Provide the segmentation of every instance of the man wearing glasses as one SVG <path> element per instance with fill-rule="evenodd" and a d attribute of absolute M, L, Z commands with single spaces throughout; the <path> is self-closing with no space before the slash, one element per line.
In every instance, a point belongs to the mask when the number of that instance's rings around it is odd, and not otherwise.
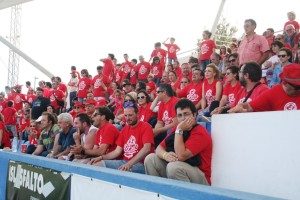
<path fill-rule="evenodd" d="M 154 145 L 153 132 L 151 126 L 146 122 L 142 122 L 138 120 L 138 107 L 134 104 L 128 104 L 128 106 L 124 108 L 124 115 L 127 123 L 122 130 L 116 142 L 117 146 L 115 150 L 109 153 L 96 158 L 98 162 L 93 162 L 94 165 L 104 167 L 126 171 L 128 171 L 145 174 L 144 163 L 144 159 L 149 153 L 153 152 L 153 143 Z M 119 157 L 121 155 L 123 156 L 123 160 L 112 160 Z"/>
<path fill-rule="evenodd" d="M 207 185 L 210 185 L 211 169 L 212 147 L 212 141 L 210 136 L 206 129 L 202 125 L 197 125 L 196 121 L 197 111 L 194 103 L 187 99 L 180 99 L 175 106 L 178 121 L 178 125 L 172 129 L 171 133 L 158 146 L 155 153 L 148 155 L 145 160 L 145 166 L 146 174 L 189 182 Z"/>
<path fill-rule="evenodd" d="M 292 48 L 293 50 L 294 46 L 294 39 L 297 33 L 295 30 L 295 27 L 291 24 L 290 24 L 286 26 L 285 29 L 285 40 L 284 38 L 285 43 L 289 44 Z"/>
<path fill-rule="evenodd" d="M 251 112 L 268 111 L 291 110 L 300 110 L 300 65 L 292 63 L 288 65 L 283 68 L 283 72 L 279 75 L 282 81 L 282 83 L 274 86 L 269 90 L 262 94 L 257 98 L 250 102 L 240 104 L 229 111 L 230 112 Z"/>

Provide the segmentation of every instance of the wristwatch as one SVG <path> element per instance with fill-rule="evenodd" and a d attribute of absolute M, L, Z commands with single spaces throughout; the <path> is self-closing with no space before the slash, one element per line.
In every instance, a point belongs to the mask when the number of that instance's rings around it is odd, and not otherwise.
<path fill-rule="evenodd" d="M 175 134 L 178 134 L 183 135 L 183 130 L 179 129 L 176 129 Z"/>

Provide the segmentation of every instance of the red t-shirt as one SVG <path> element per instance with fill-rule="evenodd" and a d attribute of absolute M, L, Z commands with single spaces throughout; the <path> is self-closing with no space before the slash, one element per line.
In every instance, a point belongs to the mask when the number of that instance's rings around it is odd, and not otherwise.
<path fill-rule="evenodd" d="M 206 40 L 208 41 L 203 41 L 200 45 L 200 60 L 209 60 L 212 53 L 213 53 L 213 49 L 217 48 L 216 47 L 216 45 L 214 41 L 212 40 Z"/>
<path fill-rule="evenodd" d="M 67 91 L 67 86 L 63 83 L 59 83 L 58 88 L 59 89 L 64 92 L 65 95 Z"/>
<path fill-rule="evenodd" d="M 160 63 L 163 65 L 165 65 L 165 59 L 167 52 L 166 50 L 162 49 L 154 49 L 151 54 L 151 58 L 152 58 L 156 56 L 160 58 Z"/>
<path fill-rule="evenodd" d="M 50 95 L 50 100 L 52 107 L 53 105 L 55 109 L 61 108 L 60 107 L 57 102 L 54 96 L 55 93 L 56 98 L 61 101 L 63 100 L 64 95 L 63 91 L 59 90 L 53 90 L 53 89 L 49 91 Z"/>
<path fill-rule="evenodd" d="M 16 112 L 17 112 L 15 108 L 10 107 L 6 107 L 3 111 L 4 119 L 5 125 L 16 125 Z"/>
<path fill-rule="evenodd" d="M 123 76 L 124 73 L 120 67 L 119 69 L 115 69 L 114 78 L 114 79 L 117 83 L 121 84 L 121 83 L 123 79 L 124 74 Z"/>
<path fill-rule="evenodd" d="M 126 79 L 129 72 L 130 74 L 131 70 L 133 67 L 132 63 L 129 61 L 122 63 L 121 68 L 123 73 L 122 75 L 122 79 Z"/>
<path fill-rule="evenodd" d="M 296 28 L 294 29 L 299 29 L 299 23 L 296 21 L 289 21 L 284 24 L 284 29 L 282 30 L 285 30 L 285 27 L 290 24 L 294 26 Z"/>
<path fill-rule="evenodd" d="M 181 77 L 182 75 L 181 68 L 179 67 L 176 69 L 174 69 L 175 74 L 176 72 L 177 77 Z M 192 73 L 191 72 L 191 74 L 192 74 Z M 191 82 L 191 79 L 190 80 Z"/>
<path fill-rule="evenodd" d="M 22 94 L 14 92 L 15 93 L 11 93 L 11 94 L 8 98 L 8 100 L 10 100 L 14 101 L 14 108 L 17 110 L 21 110 L 23 108 L 23 104 L 22 101 L 26 101 L 26 98 L 24 94 Z"/>
<path fill-rule="evenodd" d="M 175 105 L 179 100 L 178 98 L 173 96 L 169 101 L 165 103 L 161 102 L 158 109 L 158 121 L 160 121 L 164 122 L 165 125 L 171 124 L 173 120 L 172 119 L 176 117 Z"/>
<path fill-rule="evenodd" d="M 179 79 L 173 84 L 169 83 L 172 87 L 174 91 L 177 91 L 175 90 L 180 89 L 181 81 Z"/>
<path fill-rule="evenodd" d="M 149 82 L 145 85 L 148 86 L 151 88 L 151 92 L 156 89 L 156 85 L 155 82 L 151 81 L 152 82 Z"/>
<path fill-rule="evenodd" d="M 216 79 L 212 82 L 214 83 L 209 84 L 207 80 L 205 79 L 204 83 L 203 81 L 204 89 L 204 93 L 207 104 L 207 107 L 209 107 L 211 103 L 211 102 L 215 100 L 216 90 L 216 86 L 219 81 L 219 80 Z"/>
<path fill-rule="evenodd" d="M 150 72 L 151 66 L 149 62 L 142 62 L 138 64 L 137 63 L 136 70 L 138 73 L 138 79 L 141 80 L 146 80 Z"/>
<path fill-rule="evenodd" d="M 23 132 L 26 128 L 30 126 L 30 118 L 26 119 L 27 118 L 22 117 L 20 121 L 20 130 Z"/>
<path fill-rule="evenodd" d="M 3 115 L 2 111 L 7 107 L 7 101 L 3 100 L 5 101 L 0 102 L 0 111 Z"/>
<path fill-rule="evenodd" d="M 191 151 L 193 155 L 195 155 L 200 154 L 201 160 L 201 165 L 197 167 L 204 173 L 207 180 L 210 185 L 211 183 L 211 179 L 210 181 L 211 175 L 211 169 L 212 149 L 212 141 L 211 137 L 207 131 L 203 126 L 199 125 L 192 129 L 192 130 L 189 137 L 185 142 L 185 147 Z M 167 139 L 165 139 L 159 144 L 165 149 L 166 149 L 166 145 L 165 140 Z M 166 138 L 171 134 L 175 134 L 173 130 Z"/>
<path fill-rule="evenodd" d="M 0 122 L 0 130 L 4 131 L 3 132 L 1 144 L 5 145 L 3 146 L 6 147 L 11 148 L 11 144 L 8 133 L 7 134 L 6 129 L 3 122 Z"/>
<path fill-rule="evenodd" d="M 231 84 L 232 83 L 227 84 L 224 88 L 223 91 L 223 95 L 226 95 L 228 99 L 229 100 L 227 100 L 229 104 L 230 104 L 234 103 L 239 91 L 240 91 L 241 87 L 239 80 L 233 87 Z"/>
<path fill-rule="evenodd" d="M 109 146 L 106 152 L 106 154 L 114 150 L 115 150 L 116 146 L 116 141 L 119 135 L 119 131 L 118 130 L 115 126 L 110 123 L 106 123 L 105 125 L 98 129 L 95 141 L 95 145 L 98 146 L 99 146 L 102 144 L 108 144 Z"/>
<path fill-rule="evenodd" d="M 45 87 L 42 89 L 44 90 L 43 95 L 45 98 L 50 98 L 51 95 L 50 90 Z"/>
<path fill-rule="evenodd" d="M 93 79 L 91 84 L 94 86 L 94 91 L 93 93 L 94 97 L 106 97 L 106 91 L 104 89 L 101 84 L 101 79 L 100 81 L 101 76 L 100 75 L 96 75 Z"/>
<path fill-rule="evenodd" d="M 36 97 L 37 96 L 33 94 L 29 94 L 27 97 L 27 101 L 30 103 L 32 103 L 32 102 Z"/>
<path fill-rule="evenodd" d="M 168 58 L 173 58 L 171 59 L 177 58 L 176 51 L 180 49 L 176 44 L 164 44 L 164 46 L 166 46 L 168 50 Z"/>
<path fill-rule="evenodd" d="M 264 84 L 261 84 L 255 88 L 251 95 L 247 100 L 247 102 L 250 102 L 255 99 L 263 93 L 267 91 L 268 89 L 269 91 L 269 87 L 268 86 Z M 244 87 L 241 87 L 240 91 L 238 92 L 237 97 L 235 101 L 231 106 L 232 107 L 233 107 L 241 103 L 243 103 L 244 100 L 247 96 L 249 92 L 248 93 Z"/>
<path fill-rule="evenodd" d="M 190 100 L 195 104 L 197 104 L 202 98 L 202 82 L 196 84 L 195 83 L 191 83 L 189 84 L 185 87 L 179 92 L 178 93 L 178 97 L 184 97 Z"/>
<path fill-rule="evenodd" d="M 130 75 L 130 83 L 132 84 L 136 84 L 137 83 L 136 72 L 135 68 L 131 68 Z"/>
<path fill-rule="evenodd" d="M 78 98 L 86 98 L 88 91 L 91 87 L 92 82 L 90 78 L 84 77 L 85 78 L 81 78 L 79 81 L 78 86 Z"/>
<path fill-rule="evenodd" d="M 104 63 L 103 69 L 102 74 L 103 72 L 103 80 L 102 80 L 104 84 L 108 84 L 112 82 L 113 78 L 114 65 L 112 61 L 113 60 L 108 59 L 104 59 L 103 63 Z"/>
<path fill-rule="evenodd" d="M 131 160 L 143 147 L 145 143 L 151 143 L 152 147 L 150 153 L 154 152 L 154 146 L 153 148 L 154 142 L 154 136 L 153 131 L 150 125 L 146 122 L 141 122 L 139 121 L 137 125 L 134 127 L 127 125 L 123 128 L 117 140 L 116 144 L 121 147 L 123 148 L 123 159 L 126 160 Z M 144 157 L 141 161 L 143 163 L 144 161 Z"/>
<path fill-rule="evenodd" d="M 159 64 L 155 64 L 151 65 L 151 71 L 154 76 L 154 78 L 162 78 L 162 74 L 164 69 L 164 65 L 160 63 Z"/>
<path fill-rule="evenodd" d="M 145 122 L 147 122 L 150 118 L 155 116 L 157 114 L 155 113 L 150 109 L 151 105 L 151 103 L 148 103 L 145 108 L 141 106 L 137 107 L 139 108 L 139 120 Z"/>
<path fill-rule="evenodd" d="M 280 111 L 285 110 L 283 111 L 290 110 L 300 110 L 300 96 L 288 96 L 284 90 L 282 85 L 280 84 L 274 86 L 270 89 L 262 94 L 257 98 L 250 102 L 249 103 L 255 112 L 264 111 Z"/>

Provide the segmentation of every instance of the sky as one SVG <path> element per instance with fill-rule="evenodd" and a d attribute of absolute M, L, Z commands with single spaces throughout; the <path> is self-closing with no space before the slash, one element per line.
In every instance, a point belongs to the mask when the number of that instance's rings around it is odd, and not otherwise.
<path fill-rule="evenodd" d="M 114 53 L 119 62 L 123 62 L 123 53 L 129 54 L 130 59 L 137 58 L 142 54 L 148 61 L 155 42 L 162 42 L 169 37 L 175 37 L 177 43 L 183 52 L 196 48 L 197 39 L 201 38 L 203 30 L 211 29 L 219 7 L 221 0 L 205 1 L 205 4 L 198 0 L 175 1 L 171 0 L 129 0 L 125 1 L 119 0 L 102 1 L 92 0 L 35 0 L 22 5 L 21 38 L 20 49 L 55 75 L 61 77 L 66 84 L 69 79 L 70 68 L 73 64 L 80 70 L 85 68 L 89 70 L 91 74 L 96 75 L 96 66 L 103 64 L 98 59 L 107 57 L 107 53 Z M 245 19 L 251 18 L 257 21 L 257 33 L 262 34 L 264 30 L 271 27 L 276 31 L 282 30 L 284 24 L 287 20 L 286 12 L 293 11 L 300 16 L 300 6 L 296 7 L 298 0 L 285 0 L 283 4 L 272 1 L 263 1 L 255 0 L 249 1 L 227 0 L 222 14 L 228 22 L 239 29 L 236 37 L 240 37 L 243 33 L 243 24 Z M 24 84 L 28 80 L 34 83 L 34 77 L 38 77 L 37 81 L 42 80 L 50 80 L 26 61 L 20 58 L 19 84 Z M 8 48 L 0 43 L 0 71 L 2 75 L 0 82 L 0 91 L 3 91 L 7 81 Z M 10 9 L 0 10 L 0 34 L 4 37 L 9 36 L 10 16 Z"/>

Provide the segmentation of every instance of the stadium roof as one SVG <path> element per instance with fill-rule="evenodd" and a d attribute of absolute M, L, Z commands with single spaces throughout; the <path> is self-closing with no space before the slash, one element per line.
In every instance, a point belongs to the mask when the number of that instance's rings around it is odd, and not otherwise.
<path fill-rule="evenodd" d="M 20 4 L 25 3 L 33 0 L 0 0 L 0 10 L 14 6 Z"/>

